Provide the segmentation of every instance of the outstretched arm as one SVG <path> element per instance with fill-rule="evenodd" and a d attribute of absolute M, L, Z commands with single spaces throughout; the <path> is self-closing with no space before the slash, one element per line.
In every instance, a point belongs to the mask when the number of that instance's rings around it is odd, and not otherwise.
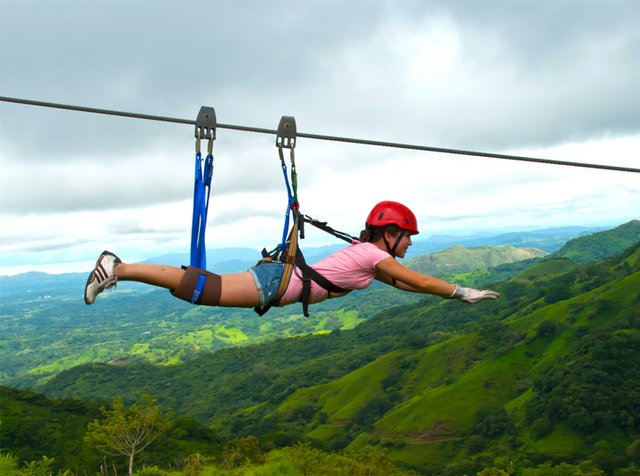
<path fill-rule="evenodd" d="M 489 299 L 497 299 L 500 295 L 496 291 L 484 290 L 482 291 L 471 288 L 465 288 L 452 284 L 448 283 L 437 278 L 414 271 L 397 262 L 394 258 L 390 257 L 384 259 L 376 266 L 377 272 L 376 278 L 385 283 L 406 291 L 437 295 L 444 298 L 455 298 L 466 303 L 476 303 L 482 300 Z"/>
<path fill-rule="evenodd" d="M 446 298 L 451 297 L 455 291 L 456 286 L 431 276 L 419 273 L 408 268 L 399 263 L 394 258 L 391 257 L 383 259 L 376 267 L 377 271 L 376 279 L 405 291 L 420 293 L 437 295 Z"/>

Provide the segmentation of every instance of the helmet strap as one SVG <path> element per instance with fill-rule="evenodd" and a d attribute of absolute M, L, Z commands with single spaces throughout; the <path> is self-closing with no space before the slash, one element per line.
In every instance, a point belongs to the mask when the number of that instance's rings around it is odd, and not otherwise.
<path fill-rule="evenodd" d="M 395 258 L 396 256 L 396 251 L 399 244 L 406 232 L 403 230 L 401 230 L 393 246 L 391 246 L 389 242 L 386 238 L 387 237 L 383 235 L 383 239 L 386 246 L 387 250 L 391 256 Z"/>

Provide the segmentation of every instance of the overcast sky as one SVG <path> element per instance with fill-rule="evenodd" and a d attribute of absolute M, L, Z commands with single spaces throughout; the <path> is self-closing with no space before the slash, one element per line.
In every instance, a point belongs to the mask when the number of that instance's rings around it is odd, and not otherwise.
<path fill-rule="evenodd" d="M 0 1 L 0 95 L 194 120 L 201 105 L 214 106 L 220 123 L 275 129 L 282 115 L 294 115 L 302 132 L 640 168 L 640 2 L 636 1 L 266 1 Z M 88 269 L 103 249 L 115 251 L 127 261 L 189 250 L 194 160 L 193 127 L 189 126 L 42 108 L 0 102 L 0 275 L 35 269 L 56 272 Z M 615 226 L 640 217 L 640 174 L 584 169 L 298 139 L 296 150 L 301 210 L 357 235 L 371 206 L 381 199 L 401 200 L 415 210 L 423 238 L 436 234 L 581 225 Z M 208 247 L 271 247 L 280 240 L 286 197 L 273 136 L 220 129 L 214 147 L 216 165 L 207 236 Z M 306 246 L 326 243 L 328 239 L 313 232 Z"/>

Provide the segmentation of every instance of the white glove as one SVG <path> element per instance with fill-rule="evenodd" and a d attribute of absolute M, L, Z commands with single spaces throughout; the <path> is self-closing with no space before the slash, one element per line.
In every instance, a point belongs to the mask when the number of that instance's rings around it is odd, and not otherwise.
<path fill-rule="evenodd" d="M 489 290 L 479 290 L 471 288 L 467 288 L 456 285 L 456 288 L 454 292 L 449 298 L 454 298 L 466 303 L 470 304 L 474 304 L 480 302 L 480 301 L 489 299 L 494 300 L 499 298 L 500 294 L 497 292 Z"/>

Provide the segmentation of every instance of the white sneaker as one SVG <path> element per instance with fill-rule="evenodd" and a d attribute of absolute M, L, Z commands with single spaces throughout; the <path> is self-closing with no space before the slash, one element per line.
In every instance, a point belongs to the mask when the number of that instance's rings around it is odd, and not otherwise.
<path fill-rule="evenodd" d="M 118 279 L 114 272 L 116 265 L 122 261 L 114 254 L 108 251 L 103 251 L 98 260 L 87 281 L 84 295 L 85 303 L 89 305 L 94 303 L 96 296 L 106 289 L 116 286 Z"/>

